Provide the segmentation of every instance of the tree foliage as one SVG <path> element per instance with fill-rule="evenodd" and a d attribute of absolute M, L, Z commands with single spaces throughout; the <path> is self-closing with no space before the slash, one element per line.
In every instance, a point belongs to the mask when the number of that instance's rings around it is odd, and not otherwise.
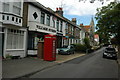
<path fill-rule="evenodd" d="M 108 42 L 106 41 L 110 39 L 110 36 L 112 36 L 116 37 L 118 42 L 120 43 L 120 25 L 119 27 L 120 21 L 120 3 L 112 2 L 106 6 L 102 7 L 103 8 L 99 8 L 98 7 L 97 12 L 95 17 L 98 22 L 97 27 L 96 25 L 97 29 L 97 32 L 100 36 L 102 40 L 103 38 L 103 42 Z"/>
<path fill-rule="evenodd" d="M 89 38 L 84 38 L 84 44 L 88 49 L 91 48 L 90 43 L 90 42 Z"/>

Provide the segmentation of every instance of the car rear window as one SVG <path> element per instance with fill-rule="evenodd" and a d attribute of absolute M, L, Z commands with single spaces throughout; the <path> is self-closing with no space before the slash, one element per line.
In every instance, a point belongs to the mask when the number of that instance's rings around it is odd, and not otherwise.
<path fill-rule="evenodd" d="M 106 50 L 111 51 L 115 51 L 115 49 L 113 48 L 106 48 Z"/>
<path fill-rule="evenodd" d="M 67 48 L 69 46 L 66 45 L 64 46 L 63 47 L 63 48 Z"/>

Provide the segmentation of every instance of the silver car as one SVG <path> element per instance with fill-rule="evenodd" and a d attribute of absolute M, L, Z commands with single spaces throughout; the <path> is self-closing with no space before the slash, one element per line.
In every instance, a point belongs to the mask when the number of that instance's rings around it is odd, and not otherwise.
<path fill-rule="evenodd" d="M 114 48 L 109 47 L 105 48 L 105 50 L 103 54 L 103 58 L 110 58 L 117 59 L 117 53 L 115 49 L 115 48 Z"/>

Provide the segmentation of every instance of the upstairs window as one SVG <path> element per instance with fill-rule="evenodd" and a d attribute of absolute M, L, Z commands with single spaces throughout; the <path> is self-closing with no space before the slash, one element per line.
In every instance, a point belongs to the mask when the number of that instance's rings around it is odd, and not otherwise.
<path fill-rule="evenodd" d="M 60 32 L 62 32 L 62 28 L 63 24 L 61 20 L 60 27 Z"/>
<path fill-rule="evenodd" d="M 48 14 L 47 17 L 46 22 L 47 26 L 50 26 L 50 16 Z"/>
<path fill-rule="evenodd" d="M 55 28 L 55 21 L 53 19 L 53 28 Z"/>
<path fill-rule="evenodd" d="M 45 13 L 41 13 L 41 24 L 44 24 L 45 18 Z"/>
<path fill-rule="evenodd" d="M 14 2 L 14 6 L 15 6 L 20 8 L 21 6 L 21 2 Z"/>
<path fill-rule="evenodd" d="M 9 3 L 7 2 L 5 3 L 3 3 L 3 12 L 9 12 Z"/>
<path fill-rule="evenodd" d="M 21 15 L 21 2 L 14 2 L 13 7 L 13 13 L 20 15 Z"/>
<path fill-rule="evenodd" d="M 55 22 L 56 18 L 53 16 L 52 18 L 53 28 L 55 28 Z"/>
<path fill-rule="evenodd" d="M 65 28 L 67 34 L 68 32 L 68 24 L 66 22 L 66 27 Z"/>
<path fill-rule="evenodd" d="M 59 20 L 57 20 L 56 24 L 57 22 L 57 31 L 59 31 Z"/>
<path fill-rule="evenodd" d="M 21 8 L 19 8 L 15 6 L 13 6 L 13 13 L 20 15 L 21 13 Z"/>

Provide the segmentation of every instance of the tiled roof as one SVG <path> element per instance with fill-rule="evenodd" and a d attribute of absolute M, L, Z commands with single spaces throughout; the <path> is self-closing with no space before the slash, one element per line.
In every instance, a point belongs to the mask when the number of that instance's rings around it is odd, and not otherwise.
<path fill-rule="evenodd" d="M 88 33 L 89 28 L 90 30 L 90 25 L 85 25 L 84 28 Z"/>
<path fill-rule="evenodd" d="M 95 33 L 94 38 L 99 38 L 99 36 L 100 35 L 96 34 Z"/>
<path fill-rule="evenodd" d="M 40 3 L 36 1 L 34 2 L 29 2 L 32 4 L 38 7 L 39 8 L 45 9 L 44 10 L 49 12 L 50 13 L 63 20 L 74 26 L 78 26 L 77 25 L 68 19 L 64 17 L 59 15 L 54 11 L 50 8 L 48 7 L 46 7 Z"/>

